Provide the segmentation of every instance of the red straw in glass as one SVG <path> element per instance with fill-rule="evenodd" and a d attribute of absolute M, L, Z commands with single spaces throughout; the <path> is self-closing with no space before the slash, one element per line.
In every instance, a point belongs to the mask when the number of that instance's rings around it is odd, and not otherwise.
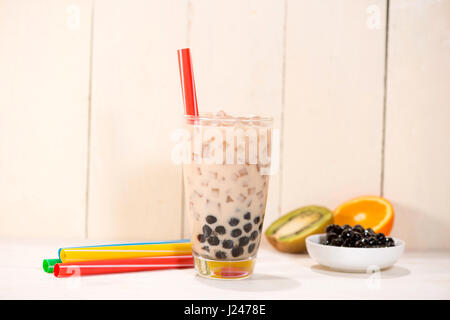
<path fill-rule="evenodd" d="M 91 275 L 129 272 L 159 270 L 182 268 L 193 268 L 193 259 L 192 255 L 181 255 L 179 256 L 163 256 L 147 257 L 126 259 L 104 260 L 96 260 L 65 263 L 59 263 L 54 266 L 53 274 L 59 278 L 65 277 Z"/>
<path fill-rule="evenodd" d="M 196 94 L 195 83 L 193 73 L 192 62 L 189 48 L 177 49 L 182 91 L 184 105 L 185 107 L 185 114 L 187 115 L 198 116 L 198 110 Z"/>

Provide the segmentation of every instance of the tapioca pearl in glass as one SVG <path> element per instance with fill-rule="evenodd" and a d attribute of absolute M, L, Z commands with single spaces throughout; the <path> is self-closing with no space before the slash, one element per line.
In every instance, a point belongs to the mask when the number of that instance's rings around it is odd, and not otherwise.
<path fill-rule="evenodd" d="M 253 240 L 257 239 L 258 235 L 259 234 L 257 230 L 254 230 L 250 235 L 249 239 L 252 241 L 255 241 Z"/>
<path fill-rule="evenodd" d="M 219 245 L 220 241 L 218 237 L 214 236 L 210 236 L 212 237 L 209 237 L 207 241 L 211 246 L 215 246 Z"/>
<path fill-rule="evenodd" d="M 250 212 L 246 212 L 243 217 L 245 218 L 243 219 L 250 220 L 251 218 L 251 213 Z"/>
<path fill-rule="evenodd" d="M 237 257 L 241 256 L 244 252 L 244 251 L 243 247 L 237 246 L 239 247 L 234 247 L 231 251 L 232 256 L 236 258 Z"/>
<path fill-rule="evenodd" d="M 231 236 L 235 238 L 240 236 L 242 233 L 243 232 L 239 229 L 233 229 L 231 232 Z"/>
<path fill-rule="evenodd" d="M 235 218 L 231 218 L 228 222 L 230 226 L 234 226 L 238 225 L 240 221 L 238 220 L 240 219 Z"/>
<path fill-rule="evenodd" d="M 243 230 L 247 233 L 251 231 L 252 227 L 253 227 L 251 223 L 248 223 L 243 226 Z"/>
<path fill-rule="evenodd" d="M 218 251 L 215 253 L 215 257 L 218 259 L 226 259 L 227 257 L 227 256 L 226 252 L 222 251 Z"/>
<path fill-rule="evenodd" d="M 215 229 L 216 234 L 222 235 L 226 234 L 226 228 L 223 226 L 217 226 Z"/>
<path fill-rule="evenodd" d="M 249 242 L 250 241 L 248 237 L 246 236 L 242 236 L 244 237 L 239 238 L 239 246 L 243 247 L 247 245 Z"/>
<path fill-rule="evenodd" d="M 204 225 L 203 228 L 202 227 L 204 237 L 206 237 L 206 238 L 210 236 L 212 234 L 212 230 L 208 225 Z"/>
<path fill-rule="evenodd" d="M 197 236 L 197 240 L 201 243 L 205 242 L 206 240 L 205 236 L 202 234 L 198 234 Z"/>
<path fill-rule="evenodd" d="M 206 222 L 209 224 L 215 224 L 213 223 L 217 222 L 217 218 L 216 217 L 212 215 L 208 215 L 206 218 Z"/>
<path fill-rule="evenodd" d="M 226 249 L 230 249 L 233 248 L 234 244 L 234 241 L 232 240 L 223 240 L 222 245 L 222 247 Z"/>

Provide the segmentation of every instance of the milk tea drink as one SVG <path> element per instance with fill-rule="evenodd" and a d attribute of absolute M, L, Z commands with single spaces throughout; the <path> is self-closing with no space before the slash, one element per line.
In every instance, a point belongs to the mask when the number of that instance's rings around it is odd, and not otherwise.
<path fill-rule="evenodd" d="M 237 117 L 221 112 L 217 114 L 202 114 L 198 117 L 185 116 L 185 128 L 189 134 L 186 160 L 183 164 L 183 170 L 185 191 L 185 206 L 188 217 L 189 228 L 196 271 L 202 276 L 225 279 L 237 279 L 246 278 L 251 275 L 262 232 L 269 182 L 272 119 L 253 116 Z"/>

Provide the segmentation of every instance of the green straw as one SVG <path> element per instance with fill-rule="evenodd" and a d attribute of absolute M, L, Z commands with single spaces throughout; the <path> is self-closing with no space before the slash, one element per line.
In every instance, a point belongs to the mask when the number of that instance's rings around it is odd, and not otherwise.
<path fill-rule="evenodd" d="M 59 259 L 44 259 L 43 262 L 43 268 L 46 273 L 53 273 L 54 268 L 55 264 L 60 263 L 62 263 L 63 262 Z"/>

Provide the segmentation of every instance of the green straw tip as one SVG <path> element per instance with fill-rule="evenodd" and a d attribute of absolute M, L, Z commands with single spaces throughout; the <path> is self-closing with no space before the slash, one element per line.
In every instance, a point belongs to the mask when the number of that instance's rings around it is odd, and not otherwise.
<path fill-rule="evenodd" d="M 62 263 L 63 262 L 59 259 L 44 259 L 43 262 L 43 270 L 47 273 L 53 273 L 54 268 L 55 264 L 60 263 Z"/>

